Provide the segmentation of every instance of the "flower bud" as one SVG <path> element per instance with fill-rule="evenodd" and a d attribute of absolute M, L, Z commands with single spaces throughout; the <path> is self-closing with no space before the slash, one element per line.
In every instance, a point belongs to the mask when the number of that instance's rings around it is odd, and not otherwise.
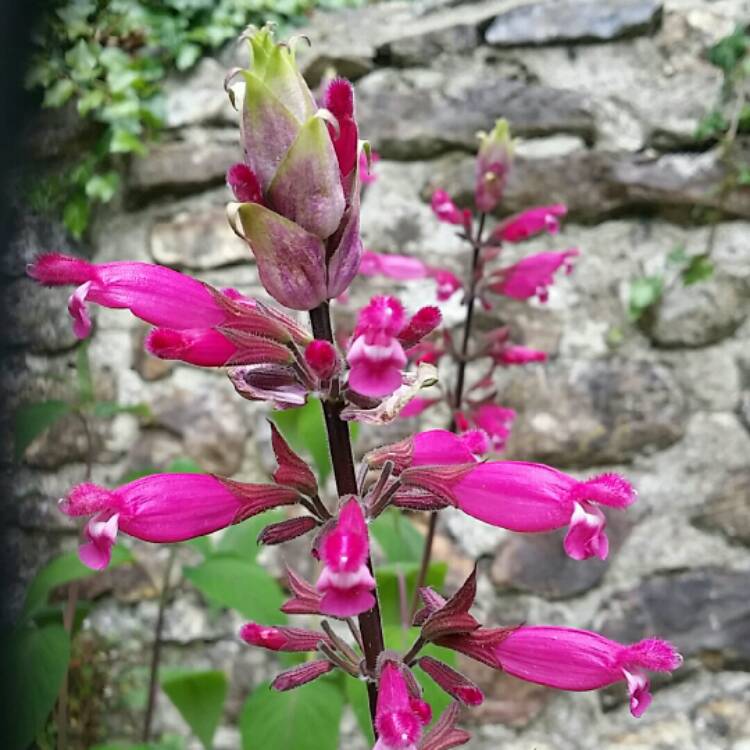
<path fill-rule="evenodd" d="M 475 202 L 479 211 L 487 213 L 493 211 L 502 199 L 509 172 L 511 167 L 513 154 L 513 145 L 507 120 L 503 119 L 498 119 L 491 133 L 480 133 L 480 144 L 477 156 L 476 167 Z"/>
<path fill-rule="evenodd" d="M 329 342 L 325 340 L 313 340 L 306 348 L 304 352 L 305 362 L 313 373 L 321 380 L 329 380 L 337 373 L 340 367 L 340 362 L 335 347 Z"/>

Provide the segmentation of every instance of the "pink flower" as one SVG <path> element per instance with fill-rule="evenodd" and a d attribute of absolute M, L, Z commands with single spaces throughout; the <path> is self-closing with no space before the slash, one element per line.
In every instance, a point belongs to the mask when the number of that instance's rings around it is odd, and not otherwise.
<path fill-rule="evenodd" d="M 29 267 L 28 274 L 37 281 L 47 286 L 78 285 L 69 302 L 69 311 L 74 320 L 74 331 L 79 338 L 85 338 L 91 330 L 91 322 L 85 303 L 90 302 L 117 309 L 127 308 L 136 316 L 153 325 L 177 329 L 204 328 L 220 324 L 231 316 L 218 300 L 219 293 L 197 280 L 165 267 L 141 262 L 118 262 L 95 264 L 81 259 L 54 253 L 40 255 Z"/>
<path fill-rule="evenodd" d="M 445 269 L 431 269 L 430 274 L 435 280 L 437 284 L 437 297 L 439 301 L 446 301 L 452 297 L 454 293 L 463 287 L 461 280 L 452 272 Z"/>
<path fill-rule="evenodd" d="M 238 202 L 246 203 L 244 202 L 263 203 L 262 191 L 259 180 L 254 172 L 245 163 L 236 163 L 229 168 L 226 177 L 227 184 Z"/>
<path fill-rule="evenodd" d="M 630 697 L 630 709 L 633 716 L 640 717 L 651 703 L 650 685 L 645 670 L 665 672 L 679 668 L 683 659 L 668 642 L 656 639 L 649 639 L 627 646 L 608 639 L 594 632 L 553 626 L 522 627 L 514 628 L 494 649 L 498 668 L 527 681 L 563 690 L 584 691 L 603 688 L 622 680 L 626 681 Z"/>
<path fill-rule="evenodd" d="M 493 450 L 498 451 L 503 450 L 511 431 L 511 427 L 516 417 L 515 410 L 492 404 L 484 404 L 476 409 L 471 415 L 474 424 L 489 436 Z"/>
<path fill-rule="evenodd" d="M 519 345 L 509 345 L 501 348 L 499 352 L 493 357 L 496 362 L 505 365 L 524 365 L 530 363 L 547 361 L 548 356 L 546 352 Z"/>
<path fill-rule="evenodd" d="M 316 339 L 311 342 L 304 351 L 304 358 L 306 363 L 312 372 L 321 380 L 330 380 L 338 371 L 340 367 L 340 363 L 338 355 L 334 346 L 329 341 Z"/>
<path fill-rule="evenodd" d="M 354 94 L 352 86 L 348 80 L 341 78 L 335 78 L 328 84 L 324 96 L 324 106 L 336 117 L 336 126 L 329 123 L 328 129 L 338 160 L 342 181 L 351 173 L 358 159 L 358 131 L 354 116 Z"/>
<path fill-rule="evenodd" d="M 300 628 L 265 626 L 250 621 L 241 627 L 240 636 L 246 643 L 273 651 L 290 652 L 315 652 L 321 642 L 329 642 L 329 638 L 324 633 Z"/>
<path fill-rule="evenodd" d="M 417 467 L 406 470 L 402 475 L 402 483 L 421 487 L 438 495 L 471 516 L 492 525 L 518 532 L 545 532 L 569 526 L 564 542 L 566 554 L 580 561 L 594 556 L 605 559 L 608 553 L 608 541 L 605 531 L 606 519 L 598 504 L 624 509 L 635 501 L 635 493 L 629 482 L 617 474 L 602 474 L 586 481 L 580 481 L 571 476 L 542 464 L 508 461 L 489 461 L 475 466 L 467 466 L 463 471 L 441 472 L 441 467 Z"/>
<path fill-rule="evenodd" d="M 400 302 L 393 297 L 379 296 L 373 298 L 368 306 L 360 311 L 357 326 L 346 358 L 351 367 L 348 383 L 351 388 L 362 395 L 376 397 L 386 396 L 394 392 L 402 383 L 402 371 L 407 361 L 403 348 L 397 337 L 405 323 L 405 312 Z"/>
<path fill-rule="evenodd" d="M 399 666 L 393 662 L 387 660 L 381 669 L 378 687 L 378 697 L 375 721 L 378 738 L 373 750 L 417 750 L 423 727 L 429 723 L 431 716 L 429 706 L 419 699 L 411 696 L 405 679 Z"/>
<path fill-rule="evenodd" d="M 320 612 L 338 617 L 345 617 L 357 615 L 372 608 L 376 602 L 372 593 L 375 588 L 375 581 L 367 565 L 369 546 L 367 527 L 361 508 L 357 500 L 353 498 L 345 503 L 341 510 L 335 528 L 326 535 L 323 541 L 321 552 L 321 558 L 324 563 L 324 568 L 315 586 L 323 595 L 320 605 Z"/>
<path fill-rule="evenodd" d="M 512 162 L 513 152 L 513 145 L 507 121 L 503 119 L 498 119 L 491 133 L 481 133 L 476 165 L 475 202 L 479 211 L 486 213 L 493 211 L 502 199 Z"/>
<path fill-rule="evenodd" d="M 374 169 L 375 165 L 380 161 L 380 156 L 377 151 L 371 148 L 369 163 L 365 151 L 363 150 L 360 155 L 360 179 L 363 184 L 370 184 L 376 181 L 379 178 Z"/>
<path fill-rule="evenodd" d="M 552 205 L 534 207 L 504 221 L 491 235 L 492 239 L 515 243 L 520 242 L 544 231 L 554 234 L 559 231 L 559 219 L 567 214 L 567 206 L 563 204 L 554 204 Z"/>
<path fill-rule="evenodd" d="M 438 327 L 442 320 L 442 316 L 440 310 L 435 306 L 426 306 L 421 308 L 415 313 L 404 327 L 398 332 L 398 338 L 402 345 L 406 347 L 412 347 L 420 343 L 422 339 L 429 335 Z"/>
<path fill-rule="evenodd" d="M 417 397 L 409 402 L 401 411 L 399 416 L 402 418 L 409 418 L 418 416 L 431 407 L 440 401 L 440 399 L 428 399 Z"/>
<path fill-rule="evenodd" d="M 572 270 L 572 259 L 578 256 L 579 252 L 575 247 L 561 252 L 544 252 L 528 256 L 512 266 L 499 270 L 492 274 L 491 281 L 488 288 L 495 293 L 521 300 L 537 296 L 542 303 L 548 299 L 548 287 L 553 283 L 555 272 L 562 266 L 568 275 Z"/>
<path fill-rule="evenodd" d="M 101 570 L 108 565 L 118 530 L 141 540 L 152 542 L 178 542 L 211 533 L 274 507 L 297 503 L 298 495 L 294 490 L 269 484 L 244 484 L 202 474 L 154 474 L 134 481 L 112 490 L 90 483 L 76 485 L 60 503 L 62 512 L 70 516 L 92 516 L 84 528 L 85 543 L 78 549 L 81 561 L 89 567 Z"/>
<path fill-rule="evenodd" d="M 471 220 L 471 212 L 467 209 L 462 211 L 456 206 L 451 197 L 444 189 L 438 189 L 434 191 L 431 200 L 431 208 L 439 221 L 455 225 L 465 226 L 467 222 Z"/>

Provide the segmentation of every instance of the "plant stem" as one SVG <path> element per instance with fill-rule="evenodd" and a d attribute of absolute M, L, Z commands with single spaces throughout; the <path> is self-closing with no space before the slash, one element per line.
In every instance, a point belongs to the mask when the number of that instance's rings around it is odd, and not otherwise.
<path fill-rule="evenodd" d="M 334 476 L 339 497 L 357 494 L 358 488 L 348 424 L 340 416 L 344 405 L 339 396 L 339 385 L 334 381 L 330 399 L 323 400 L 322 405 L 333 469 Z M 373 675 L 379 654 L 384 650 L 384 641 L 377 589 L 373 592 L 375 599 L 375 604 L 372 609 L 360 615 L 358 619 L 362 640 L 366 666 Z M 310 312 L 310 321 L 315 338 L 334 342 L 329 305 L 325 302 Z M 377 685 L 375 681 L 368 681 L 367 686 L 370 712 L 373 723 L 373 731 L 377 734 L 374 726 L 377 701 Z M 369 557 L 367 562 L 370 572 L 374 575 L 372 562 Z"/>
<path fill-rule="evenodd" d="M 163 576 L 158 609 L 157 621 L 155 626 L 154 639 L 150 669 L 147 705 L 144 720 L 142 735 L 142 742 L 149 743 L 157 693 L 159 667 L 161 652 L 163 626 L 169 591 L 169 583 L 176 556 L 177 546 L 172 546 Z"/>
<path fill-rule="evenodd" d="M 476 237 L 470 239 L 473 250 L 466 302 L 467 308 L 464 323 L 461 356 L 458 362 L 456 382 L 453 401 L 453 412 L 460 409 L 463 397 L 468 348 L 471 334 L 476 296 L 477 274 L 482 240 L 486 218 L 486 213 L 481 213 L 479 219 Z M 419 600 L 419 590 L 424 586 L 429 568 L 437 523 L 438 513 L 432 511 L 424 544 L 420 568 L 412 598 L 410 613 L 410 621 L 417 611 Z M 452 415 L 449 430 L 456 431 L 455 416 Z"/>

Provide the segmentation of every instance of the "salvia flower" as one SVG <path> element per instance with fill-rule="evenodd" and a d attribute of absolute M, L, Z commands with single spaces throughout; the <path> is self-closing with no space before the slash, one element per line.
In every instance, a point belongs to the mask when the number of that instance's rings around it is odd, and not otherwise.
<path fill-rule="evenodd" d="M 400 667 L 394 662 L 386 661 L 381 668 L 378 685 L 378 697 L 375 720 L 375 726 L 379 737 L 373 750 L 417 750 L 423 727 L 431 720 L 431 712 L 425 711 L 426 703 L 410 695 L 408 686 Z"/>
<path fill-rule="evenodd" d="M 80 560 L 90 568 L 101 569 L 108 565 L 118 530 L 138 539 L 151 542 L 178 542 L 211 533 L 269 509 L 298 502 L 298 494 L 294 490 L 270 484 L 245 484 L 218 478 L 210 474 L 151 474 L 112 490 L 90 483 L 77 484 L 60 503 L 61 512 L 73 517 L 91 516 L 84 529 L 85 542 L 79 549 Z"/>
<path fill-rule="evenodd" d="M 559 230 L 559 219 L 566 215 L 568 207 L 564 204 L 555 204 L 544 206 L 540 206 L 528 209 L 504 221 L 491 235 L 492 239 L 514 243 L 520 242 L 545 231 L 551 234 L 556 234 Z"/>
<path fill-rule="evenodd" d="M 654 638 L 647 639 L 631 645 L 623 645 L 590 631 L 551 626 L 523 626 L 513 629 L 494 649 L 498 668 L 527 681 L 563 690 L 584 691 L 602 688 L 623 680 L 627 683 L 630 699 L 630 709 L 633 716 L 640 717 L 651 703 L 650 683 L 645 671 L 668 672 L 678 668 L 682 662 L 682 658 L 670 643 Z"/>
<path fill-rule="evenodd" d="M 228 180 L 238 198 L 251 198 L 228 208 L 234 230 L 247 241 L 255 257 L 261 281 L 269 294 L 282 304 L 293 309 L 309 310 L 345 291 L 358 269 L 362 249 L 359 234 L 359 147 L 352 86 L 342 78 L 331 81 L 323 97 L 326 110 L 317 110 L 313 95 L 298 70 L 292 45 L 274 43 L 272 32 L 266 27 L 248 36 L 251 57 L 249 70 L 243 71 L 245 89 L 241 126 L 245 164 L 230 168 Z"/>
<path fill-rule="evenodd" d="M 250 621 L 241 627 L 240 634 L 241 639 L 250 645 L 264 648 L 272 651 L 283 652 L 313 652 L 317 650 L 319 644 L 323 642 L 329 642 L 328 636 L 321 632 L 298 628 L 261 625 Z"/>
<path fill-rule="evenodd" d="M 629 482 L 617 474 L 603 474 L 583 482 L 543 464 L 509 461 L 490 461 L 475 465 L 467 465 L 464 470 L 441 474 L 440 467 L 413 467 L 402 473 L 402 483 L 423 487 L 442 497 L 469 515 L 492 525 L 518 532 L 546 532 L 568 526 L 564 544 L 565 550 L 570 557 L 581 560 L 596 556 L 604 560 L 608 553 L 608 541 L 605 531 L 606 519 L 599 505 L 625 509 L 635 501 L 635 493 Z"/>
<path fill-rule="evenodd" d="M 522 300 L 536 297 L 543 302 L 548 299 L 548 288 L 554 281 L 554 274 L 562 267 L 567 274 L 571 273 L 573 260 L 580 253 L 575 247 L 561 252 L 544 252 L 528 256 L 511 266 L 492 273 L 488 287 L 491 291 L 516 299 Z"/>
<path fill-rule="evenodd" d="M 462 210 L 457 207 L 448 193 L 442 189 L 436 189 L 433 194 L 431 200 L 431 208 L 438 220 L 450 224 L 464 226 L 471 220 L 471 213 L 468 209 Z"/>
<path fill-rule="evenodd" d="M 469 418 L 461 412 L 455 415 L 457 427 L 462 431 L 467 431 L 472 423 L 488 436 L 493 450 L 500 451 L 504 449 L 516 416 L 516 410 L 489 403 L 480 406 L 472 410 Z"/>
<path fill-rule="evenodd" d="M 511 365 L 523 365 L 531 363 L 546 362 L 548 358 L 547 352 L 519 345 L 508 345 L 500 348 L 498 352 L 493 354 L 493 358 L 497 363 L 508 366 Z"/>
<path fill-rule="evenodd" d="M 324 566 L 316 585 L 317 590 L 324 593 L 319 607 L 321 612 L 339 617 L 354 616 L 372 608 L 376 602 L 372 593 L 375 588 L 375 581 L 367 565 L 369 553 L 369 543 L 367 527 L 361 507 L 355 498 L 351 498 L 342 506 L 336 526 L 324 537 L 320 553 Z"/>
<path fill-rule="evenodd" d="M 480 143 L 476 163 L 475 202 L 479 211 L 487 213 L 493 211 L 502 199 L 513 158 L 513 142 L 511 138 L 508 122 L 503 119 L 498 119 L 491 133 L 480 133 Z"/>
<path fill-rule="evenodd" d="M 340 363 L 338 355 L 334 346 L 329 341 L 316 339 L 309 343 L 304 352 L 304 358 L 306 363 L 312 372 L 322 381 L 329 380 L 337 373 L 340 368 Z"/>
<path fill-rule="evenodd" d="M 408 361 L 398 337 L 406 322 L 405 310 L 395 297 L 379 296 L 373 298 L 369 304 L 360 311 L 357 324 L 347 356 L 347 360 L 351 368 L 348 383 L 350 388 L 364 396 L 381 397 L 392 393 L 403 383 L 402 370 Z"/>

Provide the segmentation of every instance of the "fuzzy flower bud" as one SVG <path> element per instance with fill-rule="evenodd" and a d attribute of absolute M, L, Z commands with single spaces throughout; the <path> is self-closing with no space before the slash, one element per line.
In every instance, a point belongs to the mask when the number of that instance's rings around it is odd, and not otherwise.
<path fill-rule="evenodd" d="M 312 372 L 321 380 L 329 380 L 337 373 L 340 368 L 340 362 L 335 348 L 329 341 L 316 339 L 309 344 L 304 352 L 305 361 Z"/>
<path fill-rule="evenodd" d="M 477 156 L 476 167 L 475 202 L 479 211 L 487 213 L 492 212 L 502 199 L 512 162 L 513 152 L 513 142 L 511 138 L 508 122 L 504 119 L 499 119 L 490 133 L 480 133 L 480 144 Z"/>
<path fill-rule="evenodd" d="M 406 347 L 414 346 L 431 333 L 440 325 L 442 318 L 439 308 L 432 306 L 428 306 L 419 309 L 412 317 L 406 325 L 398 334 L 398 338 L 402 345 Z"/>

